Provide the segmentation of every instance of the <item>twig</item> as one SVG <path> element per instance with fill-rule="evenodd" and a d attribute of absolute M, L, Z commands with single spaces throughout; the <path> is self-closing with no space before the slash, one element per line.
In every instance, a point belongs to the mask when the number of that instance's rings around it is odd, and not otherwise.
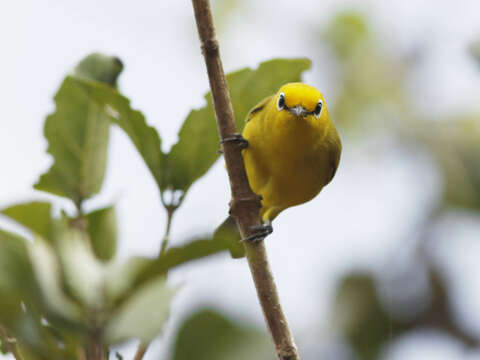
<path fill-rule="evenodd" d="M 88 359 L 95 360 L 104 360 L 105 358 L 105 351 L 101 332 L 96 330 L 93 333 L 90 340 L 89 352 L 89 356 Z"/>
<path fill-rule="evenodd" d="M 146 352 L 148 348 L 148 344 L 140 343 L 140 344 L 137 349 L 137 351 L 134 357 L 134 360 L 142 360 L 144 355 Z"/>
<path fill-rule="evenodd" d="M 248 261 L 257 292 L 279 359 L 284 360 L 298 360 L 299 356 L 285 317 L 282 310 L 263 242 L 256 244 L 244 242 Z M 233 110 L 219 53 L 219 45 L 216 39 L 215 30 L 208 0 L 192 0 L 194 9 L 197 26 L 208 73 L 219 133 L 222 140 L 233 136 L 236 132 Z M 254 234 L 254 228 L 260 226 L 259 210 L 261 205 L 259 197 L 253 193 L 249 185 L 240 148 L 233 142 L 223 142 L 222 148 L 230 181 L 232 194 L 231 215 L 235 218 L 241 234 L 244 238 Z"/>
<path fill-rule="evenodd" d="M 23 360 L 23 357 L 18 346 L 17 341 L 16 339 L 9 336 L 8 332 L 5 328 L 0 325 L 0 337 L 6 348 L 8 352 L 10 352 L 16 360 Z"/>
<path fill-rule="evenodd" d="M 164 236 L 162 240 L 160 254 L 159 252 L 159 257 L 164 254 L 168 246 L 169 239 L 171 228 L 172 219 L 175 212 L 179 205 L 169 205 L 164 202 L 162 197 L 162 201 L 167 211 L 167 223 L 165 232 Z M 148 348 L 149 344 L 141 342 L 138 347 L 135 355 L 133 360 L 142 360 Z"/>
<path fill-rule="evenodd" d="M 103 345 L 101 341 L 97 342 L 94 341 L 91 345 L 91 351 L 90 358 L 93 360 L 104 360 L 105 358 L 104 350 Z"/>
<path fill-rule="evenodd" d="M 159 255 L 160 256 L 162 256 L 165 252 L 168 246 L 172 219 L 175 212 L 175 211 L 178 207 L 174 205 L 166 205 L 165 207 L 167 211 L 167 221 L 166 230 L 163 238 L 161 244 L 161 249 Z"/>

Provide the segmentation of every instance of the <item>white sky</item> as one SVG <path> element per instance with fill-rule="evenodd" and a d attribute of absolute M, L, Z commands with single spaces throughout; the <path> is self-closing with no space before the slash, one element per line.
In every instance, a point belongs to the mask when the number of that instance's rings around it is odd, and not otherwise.
<path fill-rule="evenodd" d="M 0 175 L 0 206 L 24 200 L 53 198 L 30 189 L 32 185 L 51 162 L 42 133 L 43 120 L 53 109 L 52 98 L 65 74 L 86 54 L 96 51 L 119 56 L 126 65 L 119 84 L 122 92 L 131 98 L 133 106 L 143 111 L 148 121 L 159 129 L 165 149 L 175 142 L 176 133 L 189 110 L 202 105 L 202 97 L 208 86 L 198 42 L 190 1 L 162 0 L 118 1 L 19 0 L 0 3 L 0 42 L 3 46 L 0 61 L 0 156 L 2 171 Z M 312 202 L 285 212 L 275 222 L 275 232 L 266 242 L 283 304 L 295 334 L 304 334 L 321 321 L 326 321 L 335 285 L 342 273 L 352 268 L 383 269 L 395 257 L 408 230 L 441 187 L 427 158 L 413 159 L 400 150 L 379 154 L 375 162 L 366 162 L 363 155 L 375 153 L 377 144 L 358 149 L 345 147 L 340 168 L 335 180 Z M 220 38 L 225 70 L 230 71 L 275 57 L 310 57 L 314 62 L 312 71 L 325 83 L 317 84 L 329 100 L 336 92 L 335 74 L 322 73 L 322 58 L 309 46 L 314 36 L 304 37 L 305 31 L 314 25 L 322 29 L 335 10 L 355 8 L 368 14 L 385 47 L 403 55 L 423 45 L 429 50 L 412 81 L 412 106 L 443 113 L 458 112 L 478 104 L 480 77 L 464 50 L 467 44 L 480 36 L 480 4 L 479 0 L 447 1 L 434 0 L 402 1 L 336 1 L 332 0 L 262 1 L 241 2 L 240 11 Z M 106 181 L 102 194 L 86 205 L 91 209 L 114 202 L 117 206 L 121 227 L 120 254 L 123 258 L 134 254 L 151 255 L 157 253 L 165 219 L 153 180 L 126 136 L 113 128 Z M 172 272 L 171 282 L 184 285 L 173 307 L 173 323 L 193 304 L 212 304 L 239 318 L 264 328 L 263 321 L 245 261 L 232 261 L 226 256 L 218 256 L 206 262 L 192 264 Z M 229 197 L 228 184 L 223 166 L 220 162 L 191 189 L 173 224 L 172 240 L 174 244 L 190 236 L 212 230 L 226 216 Z M 400 346 L 388 359 L 474 359 L 461 354 L 442 357 L 432 348 L 438 341 L 426 339 L 421 344 Z M 472 242 L 464 241 L 455 254 L 462 258 L 473 250 Z M 475 263 L 471 261 L 456 267 L 465 275 Z M 152 348 L 149 359 L 163 349 L 158 342 Z M 0 218 L 0 226 L 12 229 L 12 224 Z M 475 286 L 469 276 L 462 290 Z M 69 202 L 55 199 L 64 208 Z M 469 299 L 480 299 L 476 290 Z M 471 309 L 479 302 L 469 301 Z M 125 349 L 125 358 L 133 350 Z"/>

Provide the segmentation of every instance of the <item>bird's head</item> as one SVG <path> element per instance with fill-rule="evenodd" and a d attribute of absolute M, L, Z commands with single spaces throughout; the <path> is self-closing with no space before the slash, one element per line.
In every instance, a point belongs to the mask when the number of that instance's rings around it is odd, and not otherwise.
<path fill-rule="evenodd" d="M 286 114 L 290 114 L 297 118 L 302 118 L 326 120 L 329 118 L 328 113 L 322 93 L 313 87 L 302 83 L 289 83 L 282 86 L 276 94 L 276 106 L 278 111 Z"/>

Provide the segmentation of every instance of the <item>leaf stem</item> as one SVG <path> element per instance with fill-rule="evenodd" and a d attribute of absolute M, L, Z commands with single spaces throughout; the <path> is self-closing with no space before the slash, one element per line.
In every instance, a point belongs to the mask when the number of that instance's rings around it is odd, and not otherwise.
<path fill-rule="evenodd" d="M 8 352 L 10 352 L 16 360 L 22 360 L 24 359 L 18 347 L 17 339 L 10 337 L 7 331 L 4 327 L 0 325 L 0 337 Z"/>
<path fill-rule="evenodd" d="M 171 227 L 173 216 L 178 206 L 172 205 L 166 205 L 167 215 L 167 223 L 165 233 L 161 243 L 161 249 L 159 255 L 159 257 L 163 255 L 167 249 L 168 246 Z"/>
<path fill-rule="evenodd" d="M 262 309 L 276 348 L 277 356 L 282 360 L 298 360 L 299 356 L 285 317 L 280 304 L 278 294 L 269 265 L 263 242 L 256 244 L 244 242 L 248 261 Z M 216 36 L 209 1 L 205 0 L 192 0 L 199 35 L 206 64 L 215 111 L 218 129 L 221 140 L 234 136 L 236 132 L 233 110 L 219 51 L 219 46 Z M 240 148 L 232 142 L 223 142 L 222 146 L 232 193 L 231 214 L 235 219 L 241 234 L 244 238 L 254 234 L 255 228 L 260 225 L 259 210 L 261 205 L 259 197 L 252 191 L 249 185 Z"/>
<path fill-rule="evenodd" d="M 169 243 L 169 239 L 171 227 L 173 216 L 177 208 L 179 207 L 180 203 L 176 204 L 166 204 L 162 198 L 162 202 L 164 206 L 167 211 L 167 223 L 165 233 L 161 243 L 161 249 L 158 257 L 163 256 L 166 251 Z M 149 344 L 144 344 L 146 343 L 141 342 L 138 347 L 135 355 L 133 360 L 142 360 L 148 348 Z"/>
<path fill-rule="evenodd" d="M 85 218 L 82 205 L 84 201 L 80 200 L 75 202 L 76 212 L 76 216 L 72 219 L 70 221 L 70 226 L 79 230 L 83 233 L 85 234 L 87 230 L 88 225 Z"/>
<path fill-rule="evenodd" d="M 105 356 L 104 347 L 101 335 L 96 331 L 95 331 L 93 336 L 91 337 L 90 350 L 90 354 L 89 359 L 96 360 L 104 360 Z"/>

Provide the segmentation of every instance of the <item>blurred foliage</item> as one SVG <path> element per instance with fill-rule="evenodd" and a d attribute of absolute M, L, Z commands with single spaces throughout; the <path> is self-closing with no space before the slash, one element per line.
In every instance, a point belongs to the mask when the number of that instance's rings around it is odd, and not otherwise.
<path fill-rule="evenodd" d="M 353 273 L 344 278 L 337 291 L 332 314 L 332 321 L 335 328 L 346 338 L 360 360 L 372 360 L 382 358 L 382 349 L 399 337 L 413 330 L 430 329 L 436 329 L 461 341 L 468 347 L 480 346 L 480 340 L 465 331 L 455 318 L 451 306 L 445 279 L 440 276 L 433 264 L 428 264 L 428 284 L 430 291 L 428 299 L 420 299 L 428 305 L 418 304 L 418 299 L 412 299 L 418 295 L 413 293 L 404 300 L 408 305 L 403 307 L 403 312 L 400 317 L 391 306 L 396 306 L 392 301 L 387 308 L 384 304 L 388 303 L 385 294 L 379 294 L 377 282 L 371 274 Z"/>
<path fill-rule="evenodd" d="M 275 359 L 273 346 L 265 334 L 255 329 L 237 324 L 227 318 L 214 310 L 204 309 L 195 313 L 185 320 L 178 331 L 174 347 L 173 360 L 188 360 L 192 359 L 203 360 L 239 360 L 246 359 L 271 360 Z"/>
<path fill-rule="evenodd" d="M 88 80 L 97 81 L 108 85 L 115 88 L 117 87 L 117 79 L 123 69 L 123 65 L 120 59 L 113 57 L 103 55 L 98 53 L 95 53 L 88 56 L 77 65 L 73 71 L 73 75 L 78 78 L 82 78 Z"/>
<path fill-rule="evenodd" d="M 232 20 L 235 15 L 239 13 L 244 2 L 240 0 L 217 0 L 212 2 L 213 4 L 213 10 L 214 22 L 216 27 L 216 31 L 220 33 L 227 28 L 229 24 Z"/>
<path fill-rule="evenodd" d="M 0 230 L 0 338 L 3 353 L 8 351 L 7 342 L 13 336 L 25 360 L 48 359 L 91 359 L 95 343 L 101 338 L 104 348 L 135 338 L 147 343 L 160 333 L 169 315 L 170 304 L 176 291 L 166 285 L 166 275 L 169 270 L 184 263 L 228 250 L 241 257 L 243 248 L 233 231 L 220 231 L 213 236 L 197 236 L 183 242 L 182 246 L 166 248 L 157 259 L 135 257 L 123 262 L 116 260 L 118 225 L 114 206 L 99 208 L 87 213 L 83 212 L 83 202 L 101 191 L 105 174 L 110 124 L 115 123 L 126 132 L 145 161 L 159 188 L 162 201 L 170 216 L 180 204 L 188 188 L 209 170 L 218 157 L 218 138 L 211 97 L 206 95 L 206 106 L 189 114 L 180 131 L 178 143 L 167 154 L 161 151 L 161 139 L 156 129 L 148 125 L 142 113 L 131 108 L 129 99 L 119 93 L 116 83 L 123 66 L 119 59 L 98 54 L 93 54 L 86 57 L 63 82 L 55 97 L 56 111 L 45 120 L 45 134 L 54 163 L 47 173 L 42 175 L 34 188 L 69 198 L 76 208 L 73 217 L 62 210 L 60 218 L 52 215 L 52 203 L 35 201 L 15 204 L 1 210 L 1 214 L 27 229 L 34 241 L 30 242 L 15 234 Z M 276 91 L 286 81 L 298 81 L 302 72 L 310 67 L 307 59 L 276 59 L 261 64 L 256 70 L 245 69 L 227 75 L 239 126 L 243 126 L 243 119 L 258 100 Z M 241 347 L 251 340 L 261 343 L 263 338 L 233 325 L 223 336 Z M 181 191 L 180 198 L 172 196 L 172 203 L 166 203 L 165 191 Z M 212 319 L 214 328 L 219 321 L 229 322 L 219 317 Z M 259 78 L 263 86 L 255 86 Z"/>
<path fill-rule="evenodd" d="M 383 309 L 378 298 L 374 279 L 367 275 L 358 274 L 354 274 L 344 279 L 338 290 L 333 313 L 335 327 L 347 338 L 361 360 L 372 360 L 377 358 L 384 343 L 397 334 L 400 324 L 392 318 L 392 316 Z M 368 331 L 365 331 L 365 324 L 369 324 Z"/>
<path fill-rule="evenodd" d="M 6 216 L 29 229 L 37 235 L 47 239 L 51 238 L 52 233 L 51 210 L 51 204 L 47 202 L 32 202 L 28 203 L 19 204 L 8 207 L 2 210 L 1 213 Z"/>
<path fill-rule="evenodd" d="M 387 136 L 394 139 L 402 148 L 424 152 L 435 164 L 443 184 L 442 198 L 434 204 L 439 209 L 432 209 L 430 214 L 426 214 L 426 224 L 421 234 L 431 234 L 443 211 L 460 208 L 480 212 L 480 114 L 474 112 L 447 118 L 439 116 L 435 118 L 416 111 L 407 92 L 407 74 L 413 65 L 409 59 L 395 57 L 383 49 L 364 16 L 354 12 L 345 12 L 334 17 L 327 27 L 324 37 L 340 67 L 341 86 L 333 111 L 333 117 L 338 124 L 344 137 L 349 141 L 366 142 L 377 136 Z M 418 247 L 414 254 L 416 265 L 421 264 L 426 269 L 429 288 L 429 299 L 423 299 L 424 305 L 417 304 L 412 298 L 401 315 L 396 313 L 395 304 L 385 305 L 388 301 L 378 293 L 379 283 L 373 274 L 353 273 L 345 277 L 338 288 L 332 310 L 332 321 L 335 327 L 351 347 L 359 360 L 371 360 L 383 358 L 382 350 L 401 336 L 411 331 L 432 328 L 443 332 L 462 342 L 468 347 L 479 346 L 479 339 L 465 331 L 455 317 L 455 313 L 450 302 L 450 291 L 438 265 L 431 263 L 428 249 L 424 246 L 430 236 L 420 236 Z M 478 43 L 469 50 L 478 59 Z M 392 283 L 388 286 L 399 286 L 408 294 L 406 285 Z M 412 229 L 411 234 L 415 238 L 417 229 Z M 419 294 L 410 294 L 413 298 Z"/>
<path fill-rule="evenodd" d="M 379 131 L 391 130 L 411 121 L 412 115 L 408 106 L 405 88 L 405 66 L 397 59 L 393 59 L 383 52 L 374 38 L 374 33 L 361 14 L 346 12 L 334 17 L 325 31 L 324 37 L 340 66 L 340 81 L 341 87 L 332 111 L 333 117 L 346 135 L 354 135 L 360 139 L 373 136 Z M 365 131 L 368 127 L 369 131 Z"/>
<path fill-rule="evenodd" d="M 85 345 L 95 328 L 104 329 L 104 339 L 109 346 L 133 337 L 149 341 L 160 332 L 168 315 L 169 304 L 174 292 L 165 285 L 165 275 L 168 270 L 178 265 L 228 249 L 230 241 L 224 237 L 196 239 L 181 247 L 169 248 L 159 259 L 133 258 L 124 263 L 112 260 L 116 243 L 116 225 L 112 208 L 104 208 L 85 215 L 87 221 L 93 220 L 93 226 L 84 231 L 84 222 L 66 217 L 60 218 L 44 218 L 44 223 L 33 221 L 35 214 L 31 209 L 38 209 L 38 203 L 26 203 L 10 207 L 3 213 L 13 215 L 34 234 L 47 223 L 52 226 L 48 240 L 37 235 L 33 244 L 14 234 L 0 231 L 0 288 L 0 323 L 5 326 L 20 340 L 27 351 L 40 354 L 48 354 L 50 359 L 70 359 L 65 352 Z M 38 344 L 25 339 L 31 335 L 31 330 L 20 323 L 35 320 Z M 55 337 L 61 337 L 61 343 L 67 341 L 72 345 L 66 349 L 59 349 Z M 107 241 L 109 246 L 94 243 L 89 236 L 98 241 Z M 21 217 L 14 209 L 26 209 Z M 54 337 L 47 342 L 43 333 Z M 27 307 L 28 313 L 23 313 L 21 304 Z M 40 320 L 47 319 L 48 326 Z M 43 359 L 43 355 L 32 359 Z M 42 211 L 48 207 L 41 206 Z"/>
<path fill-rule="evenodd" d="M 177 143 L 165 154 L 161 148 L 161 138 L 156 129 L 148 124 L 143 114 L 131 107 L 130 100 L 119 92 L 116 82 L 124 66 L 119 59 L 94 53 L 83 60 L 63 82 L 55 97 L 56 110 L 45 121 L 45 134 L 54 163 L 48 172 L 42 175 L 34 188 L 72 199 L 77 209 L 74 215 L 52 216 L 52 203 L 35 201 L 11 205 L 0 213 L 27 229 L 32 235 L 33 243 L 14 233 L 0 230 L 0 328 L 16 340 L 25 360 L 48 359 L 78 359 L 83 350 L 89 359 L 89 348 L 99 335 L 106 347 L 135 338 L 147 342 L 160 334 L 167 319 L 175 290 L 166 285 L 166 275 L 170 269 L 191 261 L 229 250 L 234 257 L 241 257 L 243 252 L 234 233 L 223 227 L 212 236 L 193 236 L 175 247 L 170 247 L 157 258 L 134 257 L 120 263 L 116 258 L 118 227 L 114 205 L 83 213 L 82 203 L 100 192 L 105 174 L 110 125 L 114 123 L 124 131 L 140 154 L 159 188 L 161 199 L 169 212 L 180 206 L 188 189 L 209 170 L 218 158 L 218 139 L 210 93 L 205 95 L 206 105 L 189 113 L 180 130 Z M 407 76 L 412 64 L 385 51 L 375 36 L 375 32 L 363 15 L 355 12 L 343 12 L 334 17 L 324 30 L 322 39 L 328 44 L 333 61 L 339 68 L 339 93 L 331 111 L 347 143 L 367 141 L 376 136 L 387 135 L 405 147 L 424 152 L 434 161 L 443 182 L 442 197 L 428 218 L 423 234 L 430 234 L 442 211 L 461 208 L 478 214 L 480 207 L 480 114 L 474 112 L 447 118 L 429 118 L 415 110 L 408 95 Z M 380 359 L 383 350 L 402 335 L 418 329 L 435 328 L 461 341 L 467 346 L 478 346 L 479 339 L 462 328 L 452 310 L 449 289 L 440 269 L 429 261 L 428 250 L 422 245 L 429 236 L 422 236 L 416 254 L 425 268 L 429 289 L 429 300 L 420 310 L 413 300 L 400 316 L 378 291 L 379 283 L 374 275 L 367 273 L 351 273 L 341 282 L 332 305 L 332 323 L 360 360 Z M 272 344 L 264 332 L 236 322 L 213 310 L 204 309 L 193 314 L 179 326 L 172 352 L 173 359 L 272 359 Z M 239 132 L 243 127 L 245 115 L 258 101 L 274 92 L 285 82 L 299 81 L 302 73 L 310 67 L 308 59 L 275 59 L 261 63 L 257 69 L 243 69 L 227 75 Z M 216 2 L 217 15 L 228 19 L 241 4 L 237 1 Z M 479 62 L 479 44 L 475 43 L 467 50 Z M 1 351 L 6 352 L 6 336 L 0 334 Z"/>
<path fill-rule="evenodd" d="M 88 226 L 87 229 L 93 250 L 98 258 L 105 261 L 111 260 L 115 256 L 117 245 L 117 219 L 115 209 L 112 205 L 111 207 L 102 208 L 89 213 L 85 215 Z"/>
<path fill-rule="evenodd" d="M 480 40 L 475 41 L 477 42 L 472 43 L 471 48 L 470 46 L 470 51 L 472 55 L 477 62 L 480 67 Z"/>
<path fill-rule="evenodd" d="M 361 52 L 370 46 L 372 33 L 364 18 L 361 14 L 354 12 L 345 12 L 339 14 L 333 18 L 325 32 L 325 38 L 332 47 L 338 59 L 346 61 L 351 61 L 351 58 L 357 55 L 357 52 Z"/>
<path fill-rule="evenodd" d="M 445 205 L 470 209 L 478 209 L 480 205 L 480 159 L 480 114 L 461 115 L 455 118 L 443 119 L 430 119 L 414 110 L 407 92 L 406 75 L 410 65 L 407 59 L 394 58 L 382 49 L 363 16 L 357 13 L 347 12 L 340 14 L 331 21 L 325 32 L 325 39 L 331 47 L 336 58 L 340 60 L 341 67 L 342 87 L 333 108 L 333 116 L 345 135 L 352 135 L 355 139 L 364 141 L 381 133 L 396 137 L 408 147 L 413 143 L 422 148 L 436 160 L 444 181 Z M 471 47 L 474 54 L 475 45 Z"/>
<path fill-rule="evenodd" d="M 441 124 L 428 124 L 417 132 L 417 136 L 425 141 L 426 146 L 438 163 L 444 183 L 444 205 L 480 211 L 480 114 L 477 115 L 463 116 L 457 118 L 444 120 Z"/>

